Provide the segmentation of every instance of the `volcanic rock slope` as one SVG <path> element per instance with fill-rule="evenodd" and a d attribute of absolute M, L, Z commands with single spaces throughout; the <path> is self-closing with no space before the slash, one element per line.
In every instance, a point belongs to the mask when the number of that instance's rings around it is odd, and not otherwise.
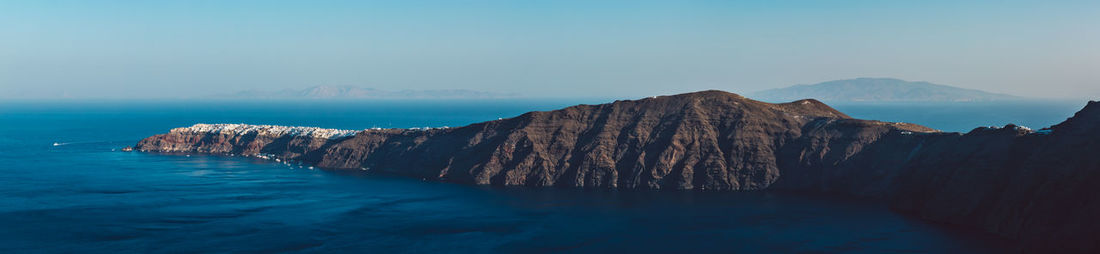
<path fill-rule="evenodd" d="M 210 131 L 205 128 L 180 128 L 141 140 L 135 149 L 144 151 L 200 153 L 266 154 L 335 169 L 355 169 L 455 182 L 479 184 L 638 189 L 748 190 L 772 189 L 838 193 L 887 200 L 893 208 L 930 220 L 972 227 L 1024 242 L 1024 251 L 1054 250 L 1078 252 L 1100 251 L 1100 219 L 1100 196 L 1096 195 L 1100 178 L 1100 103 L 1092 102 L 1067 121 L 1039 133 L 1012 124 L 1001 128 L 978 128 L 966 134 L 940 132 L 914 124 L 853 119 L 813 99 L 771 105 L 718 90 L 593 105 L 581 105 L 553 111 L 527 113 L 517 117 L 454 128 L 418 130 L 398 129 L 366 130 L 353 135 L 288 135 L 286 131 Z"/>
<path fill-rule="evenodd" d="M 964 135 L 925 140 L 902 167 L 889 199 L 893 208 L 917 214 L 926 219 L 961 225 L 970 225 L 1014 239 L 1024 240 L 1027 252 L 1075 252 L 1100 253 L 1100 188 L 1100 132 L 1100 102 L 1089 102 L 1087 106 L 1068 120 L 1040 133 L 1010 125 L 1005 128 L 978 128 Z"/>
<path fill-rule="evenodd" d="M 838 146 L 829 142 L 836 138 L 851 142 L 870 142 L 888 132 L 933 132 L 927 128 L 910 124 L 855 120 L 815 100 L 803 100 L 781 104 L 764 103 L 721 91 L 705 91 L 694 93 L 659 97 L 597 105 L 581 105 L 548 112 L 530 112 L 514 118 L 480 123 L 458 128 L 419 130 L 366 130 L 352 137 L 339 139 L 257 133 L 236 133 L 178 130 L 142 140 L 135 148 L 146 151 L 254 154 L 265 153 L 335 169 L 362 169 L 458 182 L 482 184 L 662 189 L 749 190 L 765 189 L 781 176 L 777 155 L 791 146 L 811 145 L 810 152 L 836 157 L 846 157 L 838 149 L 857 151 L 858 147 Z"/>

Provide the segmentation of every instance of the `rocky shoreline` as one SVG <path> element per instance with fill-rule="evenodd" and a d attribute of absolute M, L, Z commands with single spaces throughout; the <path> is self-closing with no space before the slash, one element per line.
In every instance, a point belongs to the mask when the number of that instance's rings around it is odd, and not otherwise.
<path fill-rule="evenodd" d="M 279 159 L 299 161 L 324 168 L 367 170 L 457 183 L 592 188 L 728 190 L 792 190 L 836 193 L 882 199 L 896 209 L 928 220 L 976 228 L 1022 242 L 1024 251 L 1100 252 L 1100 222 L 1091 216 L 1100 213 L 1100 199 L 1091 194 L 1100 189 L 1089 183 L 1100 180 L 1100 115 L 1100 103 L 1092 102 L 1067 121 L 1040 132 L 1012 125 L 999 128 L 979 128 L 967 133 L 945 133 L 914 124 L 853 119 L 814 99 L 776 104 L 761 102 L 718 90 L 593 105 L 581 105 L 553 111 L 527 113 L 517 117 L 453 128 L 427 129 L 382 129 L 358 131 L 297 127 L 241 125 L 197 125 L 146 138 L 133 147 L 141 151 L 254 155 L 267 154 Z"/>

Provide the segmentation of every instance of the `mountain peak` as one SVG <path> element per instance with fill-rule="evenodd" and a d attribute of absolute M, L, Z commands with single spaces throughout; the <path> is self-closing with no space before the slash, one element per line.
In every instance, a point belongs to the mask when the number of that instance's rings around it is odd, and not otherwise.
<path fill-rule="evenodd" d="M 675 98 L 680 99 L 701 98 L 705 97 L 714 98 L 726 97 L 730 98 L 741 99 L 748 99 L 738 94 L 725 91 L 712 89 L 713 90 L 704 90 L 702 91 L 690 92 L 670 95 L 656 96 L 650 98 Z"/>
<path fill-rule="evenodd" d="M 851 118 L 849 116 L 835 109 L 820 101 L 813 99 L 804 99 L 786 103 L 772 103 L 760 101 L 745 97 L 738 94 L 719 90 L 705 90 L 701 91 L 662 96 L 656 96 L 637 101 L 624 101 L 620 103 L 629 103 L 644 102 L 637 107 L 670 108 L 676 108 L 681 106 L 669 106 L 670 104 L 683 105 L 691 103 L 698 103 L 712 109 L 736 109 L 755 113 L 764 111 L 771 112 L 781 112 L 798 116 L 807 117 Z"/>
<path fill-rule="evenodd" d="M 1089 101 L 1084 108 L 1075 113 L 1074 115 L 1063 122 L 1051 127 L 1055 132 L 1062 133 L 1089 133 L 1097 131 L 1100 131 L 1100 101 Z"/>

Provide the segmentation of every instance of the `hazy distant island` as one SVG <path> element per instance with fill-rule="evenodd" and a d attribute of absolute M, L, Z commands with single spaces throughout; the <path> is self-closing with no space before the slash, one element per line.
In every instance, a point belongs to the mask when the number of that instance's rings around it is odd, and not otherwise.
<path fill-rule="evenodd" d="M 224 94 L 218 97 L 241 99 L 339 99 L 351 100 L 372 99 L 465 99 L 488 98 L 505 98 L 518 97 L 516 93 L 491 92 L 461 89 L 413 90 L 404 90 L 394 91 L 354 86 L 314 86 L 309 88 L 299 89 L 265 90 L 247 90 L 229 94 Z"/>
<path fill-rule="evenodd" d="M 908 81 L 890 78 L 857 78 L 851 79 L 830 81 L 809 85 L 799 85 L 756 92 L 751 94 L 753 98 L 765 101 L 775 102 L 790 101 L 805 98 L 813 98 L 827 102 L 981 102 L 1019 100 L 1024 98 L 1012 95 L 993 93 L 979 90 L 962 88 L 919 81 Z"/>
<path fill-rule="evenodd" d="M 1100 252 L 1100 221 L 1093 217 L 1100 212 L 1096 181 L 1100 182 L 1100 119 L 1100 102 L 1091 102 L 1070 119 L 1046 129 L 1034 130 L 1010 124 L 1003 127 L 979 127 L 967 133 L 947 133 L 914 124 L 854 119 L 814 99 L 772 104 L 721 91 L 706 91 L 594 105 L 579 105 L 558 110 L 529 112 L 520 116 L 453 128 L 344 130 L 232 124 L 201 124 L 142 139 L 134 150 L 153 152 L 228 154 L 259 157 L 323 167 L 402 175 L 421 179 L 485 185 L 554 186 L 579 188 L 713 190 L 787 190 L 850 195 L 884 200 L 894 209 L 928 220 L 978 229 L 1022 242 L 1024 252 Z"/>

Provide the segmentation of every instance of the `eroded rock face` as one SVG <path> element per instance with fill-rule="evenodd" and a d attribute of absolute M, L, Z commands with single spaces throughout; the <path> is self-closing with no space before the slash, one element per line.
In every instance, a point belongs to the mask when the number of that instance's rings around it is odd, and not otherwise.
<path fill-rule="evenodd" d="M 802 132 L 849 127 L 867 128 L 867 138 L 872 140 L 883 133 L 904 131 L 929 132 L 934 130 L 916 125 L 855 120 L 815 100 L 804 100 L 782 104 L 763 103 L 725 92 L 706 91 L 695 93 L 597 105 L 581 105 L 553 111 L 528 113 L 514 118 L 475 124 L 458 128 L 413 131 L 399 130 L 380 130 L 364 131 L 346 138 L 320 138 L 307 135 L 264 135 L 273 131 L 236 132 L 224 131 L 193 131 L 211 127 L 203 125 L 148 138 L 138 144 L 137 149 L 151 151 L 252 154 L 265 153 L 336 169 L 363 169 L 466 183 L 512 185 L 663 189 L 754 190 L 767 188 L 781 176 L 776 154 L 780 149 L 804 137 Z M 826 131 L 819 131 L 824 135 L 834 135 Z"/>
<path fill-rule="evenodd" d="M 1100 222 L 1095 216 L 1100 215 L 1100 172 L 1100 102 L 1090 102 L 1085 108 L 1063 123 L 1053 126 L 1048 134 L 1036 133 L 1010 125 L 999 129 L 979 128 L 964 135 L 927 141 L 922 149 L 904 165 L 889 199 L 894 208 L 916 214 L 926 219 L 961 225 L 970 225 L 1014 239 L 1026 240 L 1026 252 L 1100 252 Z"/>
<path fill-rule="evenodd" d="M 141 141 L 134 148 L 141 151 L 230 154 L 252 155 L 259 154 L 271 154 L 288 159 L 307 160 L 320 157 L 319 153 L 325 151 L 322 148 L 335 142 L 355 135 L 357 131 L 326 129 L 310 127 L 293 127 L 262 125 L 224 124 L 197 124 L 190 127 L 176 128 L 165 134 L 156 135 Z"/>
<path fill-rule="evenodd" d="M 805 100 L 773 105 L 717 90 L 596 105 L 581 105 L 553 111 L 527 113 L 517 117 L 456 128 L 420 130 L 368 130 L 335 137 L 294 134 L 263 135 L 270 132 L 176 131 L 147 138 L 134 147 L 143 151 L 202 153 L 273 154 L 279 158 L 297 160 L 327 168 L 368 170 L 454 182 L 477 184 L 643 189 L 748 190 L 774 189 L 825 192 L 878 198 L 889 202 L 893 208 L 930 220 L 973 227 L 1024 242 L 1025 251 L 1053 250 L 1077 252 L 1099 250 L 1100 221 L 1090 217 L 1100 213 L 1100 199 L 1096 194 L 1100 173 L 1100 103 L 1092 102 L 1072 118 L 1041 133 L 1010 125 L 1003 128 L 980 128 L 965 134 L 940 132 L 918 125 L 853 119 L 817 101 Z"/>

